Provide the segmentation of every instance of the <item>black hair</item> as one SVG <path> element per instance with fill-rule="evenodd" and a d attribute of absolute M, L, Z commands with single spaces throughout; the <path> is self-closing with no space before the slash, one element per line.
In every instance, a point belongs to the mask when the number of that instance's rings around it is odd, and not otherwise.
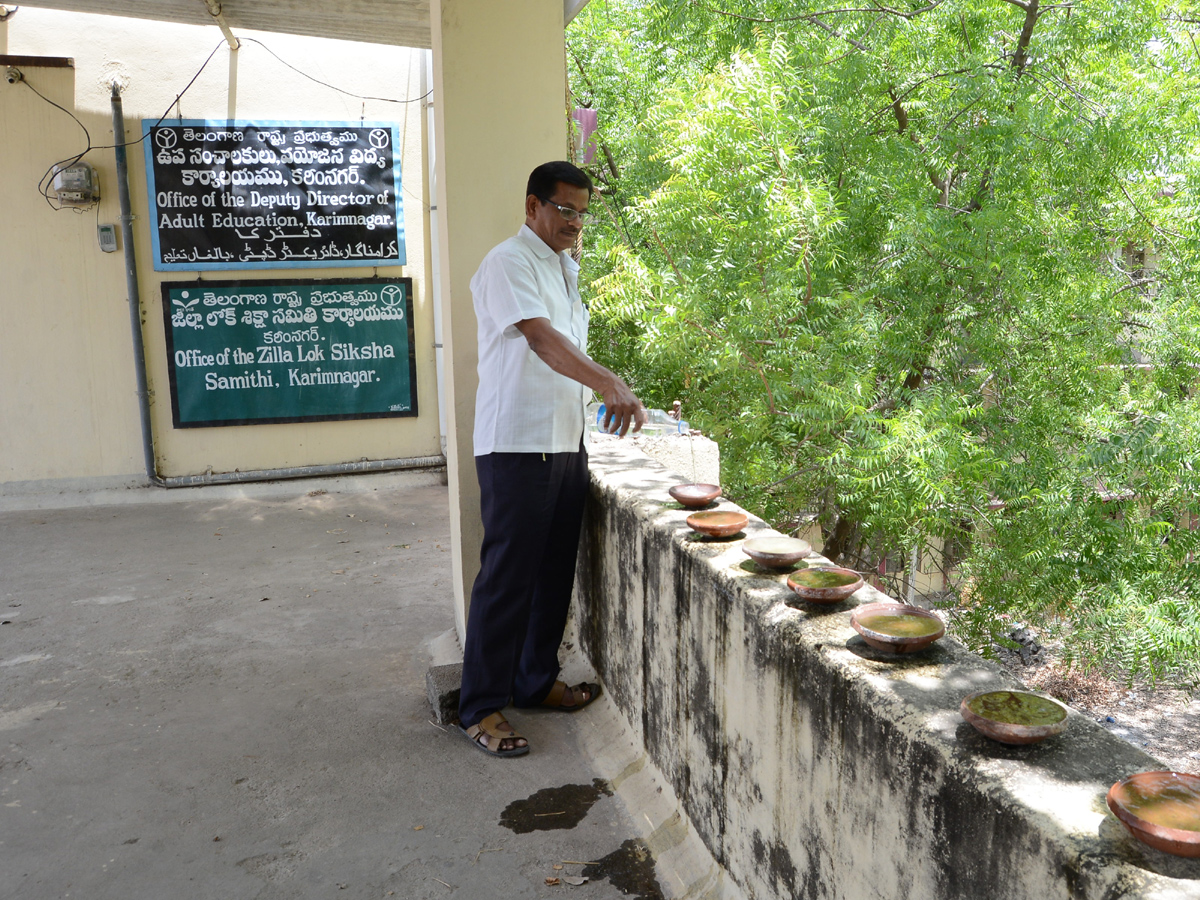
<path fill-rule="evenodd" d="M 593 182 L 587 173 L 569 162 L 563 161 L 551 161 L 538 166 L 530 175 L 528 180 L 526 196 L 533 195 L 543 202 L 548 202 L 560 182 L 577 187 L 587 189 L 590 197 L 593 191 Z"/>

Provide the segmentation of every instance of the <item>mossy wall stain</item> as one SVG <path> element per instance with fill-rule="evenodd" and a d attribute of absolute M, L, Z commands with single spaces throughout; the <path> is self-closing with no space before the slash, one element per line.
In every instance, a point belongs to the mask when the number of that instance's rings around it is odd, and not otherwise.
<path fill-rule="evenodd" d="M 752 853 L 756 864 L 770 875 L 771 884 L 778 896 L 791 897 L 797 896 L 797 881 L 798 873 L 790 852 L 787 848 L 776 840 L 768 844 L 759 831 L 755 830 L 752 839 Z"/>

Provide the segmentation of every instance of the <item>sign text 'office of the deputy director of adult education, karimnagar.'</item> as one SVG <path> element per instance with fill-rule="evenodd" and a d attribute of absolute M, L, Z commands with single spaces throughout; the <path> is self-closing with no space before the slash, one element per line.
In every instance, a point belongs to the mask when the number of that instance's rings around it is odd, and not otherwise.
<path fill-rule="evenodd" d="M 155 269 L 160 271 L 402 265 L 406 262 L 398 127 L 393 124 L 310 122 L 259 122 L 188 120 L 142 121 Z"/>

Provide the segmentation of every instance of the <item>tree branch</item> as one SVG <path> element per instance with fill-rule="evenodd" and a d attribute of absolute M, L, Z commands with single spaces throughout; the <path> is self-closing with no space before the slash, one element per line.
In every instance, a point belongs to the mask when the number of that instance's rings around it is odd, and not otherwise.
<path fill-rule="evenodd" d="M 818 471 L 820 471 L 820 467 L 814 466 L 795 471 L 777 480 L 764 485 L 762 489 L 768 491 L 778 486 L 803 475 Z M 801 438 L 798 443 L 802 443 L 808 438 Z"/>
<path fill-rule="evenodd" d="M 837 12 L 856 12 L 875 11 L 903 18 L 913 18 L 930 11 L 941 5 L 947 0 L 935 0 L 924 7 L 910 11 L 904 11 L 892 9 L 881 5 L 877 5 L 868 10 L 857 10 L 853 9 L 845 10 L 840 10 Z"/>
<path fill-rule="evenodd" d="M 966 206 L 961 209 L 960 212 L 971 212 L 979 210 L 982 206 L 983 199 L 987 194 L 990 188 L 990 183 L 991 169 L 985 169 L 978 187 L 975 194 Z"/>
<path fill-rule="evenodd" d="M 650 231 L 655 240 L 666 257 L 672 269 L 675 273 L 681 285 L 687 283 L 687 279 L 685 279 L 675 262 L 671 254 L 652 225 L 650 225 Z"/>
<path fill-rule="evenodd" d="M 876 12 L 878 9 L 845 9 L 825 11 L 798 16 L 775 18 L 766 18 L 747 16 L 715 8 L 699 2 L 691 0 L 690 5 L 714 14 L 749 22 L 768 24 L 774 24 L 788 22 L 805 21 L 813 24 L 864 52 L 870 52 L 867 47 L 854 39 L 846 37 L 832 27 L 821 21 L 820 16 L 854 12 Z M 936 0 L 929 8 L 935 7 L 946 0 Z"/>
<path fill-rule="evenodd" d="M 1024 70 L 1028 60 L 1027 51 L 1031 41 L 1034 28 L 1040 15 L 1038 7 L 1039 0 L 1030 0 L 1026 3 L 1021 3 L 1016 0 L 1007 0 L 1025 9 L 1026 13 L 1025 21 L 1021 32 L 1018 38 L 1016 49 L 1012 59 L 1012 67 L 1017 73 L 1019 77 Z"/>
<path fill-rule="evenodd" d="M 844 41 L 862 52 L 870 52 L 866 46 L 854 39 L 845 36 L 840 33 L 833 27 L 828 25 L 815 15 L 803 18 L 830 34 Z"/>
<path fill-rule="evenodd" d="M 844 555 L 850 555 L 850 545 L 858 530 L 857 525 L 839 512 L 836 524 L 824 542 L 823 553 L 827 558 L 836 563 Z"/>
<path fill-rule="evenodd" d="M 970 67 L 938 73 L 919 80 L 910 85 L 898 94 L 894 94 L 894 89 L 889 89 L 889 93 L 892 97 L 893 103 L 878 110 L 871 118 L 876 119 L 891 109 L 897 100 L 902 101 L 923 85 L 938 79 L 971 73 L 977 69 L 997 68 L 994 64 L 987 64 L 980 66 Z"/>
<path fill-rule="evenodd" d="M 1026 71 L 1025 75 L 1048 87 L 1054 86 L 1066 91 L 1098 117 L 1103 119 L 1107 114 L 1106 110 L 1060 77 L 1048 72 L 1043 78 L 1034 73 Z M 1085 116 L 1080 115 L 1081 119 L 1089 124 L 1094 123 Z"/>
<path fill-rule="evenodd" d="M 768 24 L 801 21 L 809 21 L 822 16 L 862 13 L 880 13 L 905 18 L 913 18 L 936 8 L 948 0 L 933 0 L 925 6 L 915 10 L 907 11 L 898 10 L 878 5 L 866 7 L 849 7 L 826 10 L 796 16 L 769 18 L 748 16 L 717 8 L 695 0 L 691 0 L 690 5 L 714 14 L 749 22 Z"/>
<path fill-rule="evenodd" d="M 600 147 L 605 156 L 609 168 L 615 180 L 620 180 L 620 173 L 614 158 L 606 142 L 600 140 Z"/>
<path fill-rule="evenodd" d="M 888 93 L 893 100 L 892 109 L 897 121 L 897 130 L 899 134 L 904 134 L 908 126 L 908 116 L 903 106 L 894 89 L 889 86 Z"/>
<path fill-rule="evenodd" d="M 899 134 L 906 135 L 923 155 L 926 149 L 908 130 L 909 119 L 906 112 L 895 92 L 894 88 L 889 88 L 888 93 L 893 99 L 892 109 L 897 121 L 897 129 Z M 934 169 L 926 163 L 926 170 L 931 183 L 938 191 L 941 198 L 939 205 L 948 206 L 949 181 L 942 179 Z"/>
<path fill-rule="evenodd" d="M 768 404 L 768 412 L 774 415 L 781 414 L 776 407 L 772 389 L 759 364 L 756 360 L 739 347 L 736 347 L 737 352 L 750 366 L 756 372 L 763 384 L 767 394 Z M 722 340 L 721 335 L 697 322 L 688 320 L 693 327 L 718 341 Z"/>
<path fill-rule="evenodd" d="M 607 212 L 614 222 L 623 233 L 630 248 L 635 248 L 636 246 L 622 215 L 617 207 L 616 213 L 609 205 L 602 191 L 596 190 L 596 196 L 600 202 L 602 208 Z M 616 198 L 614 198 L 614 206 L 616 206 Z"/>
<path fill-rule="evenodd" d="M 1137 204 L 1129 194 L 1123 184 L 1119 184 L 1121 190 L 1123 194 L 1140 217 L 1157 233 L 1166 235 L 1177 238 L 1181 240 L 1187 240 L 1183 235 L 1161 228 L 1142 211 Z"/>

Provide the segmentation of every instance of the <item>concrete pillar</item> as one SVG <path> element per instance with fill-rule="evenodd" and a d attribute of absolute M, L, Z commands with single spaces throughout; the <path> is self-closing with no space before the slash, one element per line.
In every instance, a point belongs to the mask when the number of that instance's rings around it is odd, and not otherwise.
<path fill-rule="evenodd" d="M 496 244 L 515 233 L 522 223 L 525 184 L 530 171 L 541 162 L 566 157 L 567 125 L 563 0 L 523 0 L 519 3 L 490 0 L 431 0 L 436 138 L 437 192 L 442 296 L 448 467 L 456 623 L 461 641 L 464 635 L 470 589 L 478 569 L 482 532 L 472 439 L 477 372 L 476 325 L 469 282 L 483 256 Z"/>

